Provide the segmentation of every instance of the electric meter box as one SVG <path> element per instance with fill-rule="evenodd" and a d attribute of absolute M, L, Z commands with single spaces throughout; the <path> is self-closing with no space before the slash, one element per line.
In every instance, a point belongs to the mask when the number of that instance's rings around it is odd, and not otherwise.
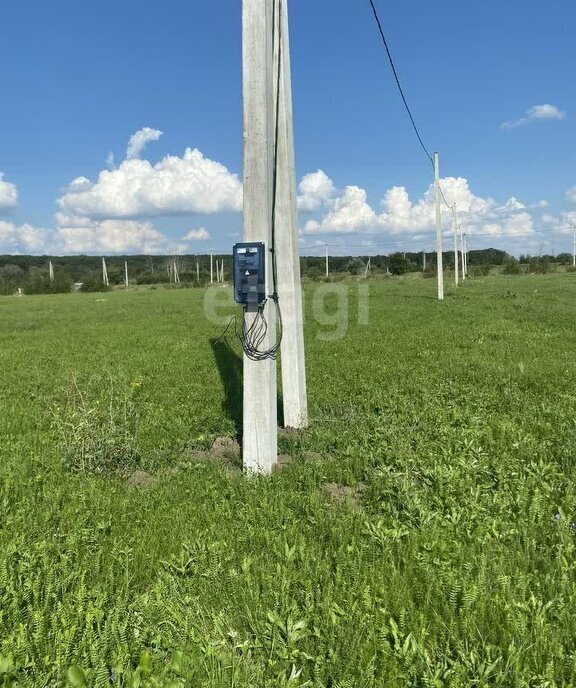
<path fill-rule="evenodd" d="M 265 265 L 266 259 L 265 244 L 261 242 L 237 243 L 233 249 L 234 291 L 235 301 L 245 306 L 263 304 L 266 300 Z"/>

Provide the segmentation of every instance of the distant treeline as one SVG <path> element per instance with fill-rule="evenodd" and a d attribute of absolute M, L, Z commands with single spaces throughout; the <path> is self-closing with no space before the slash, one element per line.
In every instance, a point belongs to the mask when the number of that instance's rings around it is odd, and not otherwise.
<path fill-rule="evenodd" d="M 102 291 L 107 288 L 102 279 L 102 258 L 94 256 L 48 256 L 0 255 L 0 294 L 10 295 L 20 289 L 25 293 L 46 293 L 69 292 L 76 286 L 86 291 Z M 171 283 L 175 263 L 181 284 L 204 285 L 210 282 L 210 255 L 162 256 L 133 255 L 105 257 L 110 286 L 125 284 L 125 263 L 127 261 L 130 285 Z M 344 274 L 360 276 L 366 273 L 369 261 L 371 274 L 386 273 L 398 275 L 410 272 L 423 272 L 433 277 L 436 269 L 436 254 L 419 252 L 398 252 L 388 255 L 364 256 L 329 256 L 329 271 L 331 275 Z M 489 249 L 468 251 L 468 266 L 480 275 L 491 267 L 503 266 L 504 273 L 514 274 L 528 270 L 535 272 L 546 272 L 555 264 L 571 265 L 573 257 L 567 253 L 534 257 L 522 255 L 518 260 L 503 250 Z M 307 256 L 301 258 L 301 271 L 304 278 L 311 280 L 319 280 L 325 277 L 326 265 L 325 256 Z M 213 255 L 214 276 L 216 280 L 216 264 L 223 260 L 225 278 L 230 281 L 232 273 L 232 255 Z M 454 270 L 454 252 L 450 251 L 443 254 L 444 268 Z M 49 271 L 50 261 L 54 271 L 54 279 L 50 280 Z"/>

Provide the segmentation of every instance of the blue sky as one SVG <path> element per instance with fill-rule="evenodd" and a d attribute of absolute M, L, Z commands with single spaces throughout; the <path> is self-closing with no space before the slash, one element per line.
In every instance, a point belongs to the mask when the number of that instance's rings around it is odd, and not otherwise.
<path fill-rule="evenodd" d="M 2 65 L 0 131 L 0 252 L 111 252 L 229 250 L 242 226 L 238 197 L 242 166 L 241 131 L 241 2 L 209 3 L 169 0 L 162 3 L 100 2 L 5 0 L 0 7 L 0 58 Z M 576 117 L 576 96 L 573 87 L 576 48 L 571 31 L 576 21 L 576 4 L 555 0 L 543 4 L 518 0 L 471 3 L 385 2 L 376 2 L 409 100 L 428 148 L 440 151 L 443 187 L 450 202 L 456 201 L 473 246 L 495 245 L 518 253 L 542 250 L 566 250 L 572 245 L 569 230 L 538 232 L 568 226 L 576 215 Z M 326 242 L 337 252 L 356 253 L 431 247 L 431 169 L 412 132 L 395 87 L 367 0 L 290 0 L 298 183 L 309 175 L 301 191 L 303 254 Z M 142 161 L 124 161 L 129 137 L 146 127 L 163 132 L 139 151 Z M 186 148 L 199 149 L 200 157 L 184 160 Z M 201 188 L 186 186 L 190 176 L 203 179 Z M 185 203 L 182 195 L 210 195 Z M 99 175 L 107 168 L 112 176 L 99 184 Z M 168 156 L 179 158 L 174 164 L 161 162 Z M 114 166 L 105 161 L 113 152 Z"/>

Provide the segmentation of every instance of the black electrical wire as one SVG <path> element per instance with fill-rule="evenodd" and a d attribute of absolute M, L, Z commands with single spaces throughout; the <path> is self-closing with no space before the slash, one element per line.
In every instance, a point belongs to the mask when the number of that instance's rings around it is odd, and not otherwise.
<path fill-rule="evenodd" d="M 373 0 L 369 0 L 374 16 L 376 22 L 387 54 L 398 89 L 415 133 L 422 148 L 433 165 L 434 163 L 433 158 L 423 141 L 411 110 L 409 106 L 403 90 L 389 46 L 383 30 L 382 24 Z"/>

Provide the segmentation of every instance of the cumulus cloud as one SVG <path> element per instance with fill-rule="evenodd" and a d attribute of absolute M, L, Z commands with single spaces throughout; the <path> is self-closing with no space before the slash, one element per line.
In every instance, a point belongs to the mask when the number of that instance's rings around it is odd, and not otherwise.
<path fill-rule="evenodd" d="M 182 157 L 167 156 L 154 165 L 146 160 L 133 159 L 125 160 L 116 170 L 102 170 L 95 184 L 84 178 L 75 179 L 58 202 L 61 211 L 69 215 L 84 216 L 96 219 L 133 219 L 166 215 L 185 215 L 204 214 L 242 210 L 242 185 L 236 174 L 231 174 L 225 166 L 207 158 L 197 149 L 187 149 Z"/>
<path fill-rule="evenodd" d="M 512 129 L 527 125 L 535 121 L 548 120 L 560 120 L 564 119 L 566 115 L 565 111 L 560 110 L 557 106 L 549 104 L 531 106 L 526 112 L 524 116 L 518 119 L 505 122 L 501 124 L 500 129 Z"/>
<path fill-rule="evenodd" d="M 4 210 L 10 210 L 16 207 L 18 202 L 18 191 L 16 186 L 12 183 L 4 181 L 4 174 L 0 171 L 0 212 Z"/>
<path fill-rule="evenodd" d="M 160 232 L 149 222 L 117 220 L 92 221 L 85 218 L 64 218 L 60 215 L 56 228 L 49 229 L 35 227 L 28 224 L 18 225 L 11 222 L 0 221 L 0 253 L 19 254 L 56 254 L 60 255 L 89 254 L 119 254 L 128 253 L 161 254 L 173 252 L 176 244 Z"/>
<path fill-rule="evenodd" d="M 566 198 L 572 202 L 576 202 L 576 186 L 566 191 Z"/>
<path fill-rule="evenodd" d="M 330 202 L 337 192 L 332 179 L 321 170 L 316 171 L 318 172 L 308 174 L 303 177 L 298 188 L 300 194 L 298 197 L 298 209 L 303 212 L 314 212 L 319 210 Z"/>
<path fill-rule="evenodd" d="M 414 239 L 422 237 L 433 230 L 435 225 L 435 198 L 434 185 L 430 185 L 421 198 L 413 203 L 406 188 L 401 186 L 392 187 L 386 191 L 381 201 L 381 210 L 375 210 L 370 204 L 365 190 L 357 186 L 347 186 L 341 194 L 332 200 L 328 212 L 320 220 L 309 220 L 304 227 L 304 234 L 331 234 L 342 235 L 358 233 L 370 234 L 409 235 Z M 500 206 L 491 198 L 483 198 L 476 195 L 470 190 L 468 182 L 465 178 L 448 177 L 441 180 L 443 193 L 448 205 L 457 204 L 459 221 L 466 231 L 501 236 L 531 233 L 533 229 L 533 220 L 525 205 L 513 196 Z M 449 230 L 452 226 L 451 209 L 442 204 L 443 225 Z"/>
<path fill-rule="evenodd" d="M 183 239 L 184 242 L 200 240 L 209 240 L 210 236 L 209 232 L 204 228 L 200 228 L 198 229 L 194 229 L 188 232 Z"/>
<path fill-rule="evenodd" d="M 25 253 L 41 253 L 45 252 L 46 243 L 50 234 L 49 230 L 35 227 L 28 224 L 18 225 L 12 222 L 0 221 L 0 253 L 20 254 Z"/>
<path fill-rule="evenodd" d="M 76 225 L 60 226 L 53 233 L 52 242 L 58 253 L 71 254 L 88 254 L 99 253 L 108 254 L 131 253 L 156 254 L 170 251 L 172 247 L 171 242 L 148 221 L 142 222 L 137 221 L 121 220 L 88 221 L 83 220 Z"/>
<path fill-rule="evenodd" d="M 163 135 L 163 132 L 149 127 L 145 127 L 132 135 L 129 140 L 125 158 L 129 160 L 139 158 L 148 143 L 156 141 Z"/>

